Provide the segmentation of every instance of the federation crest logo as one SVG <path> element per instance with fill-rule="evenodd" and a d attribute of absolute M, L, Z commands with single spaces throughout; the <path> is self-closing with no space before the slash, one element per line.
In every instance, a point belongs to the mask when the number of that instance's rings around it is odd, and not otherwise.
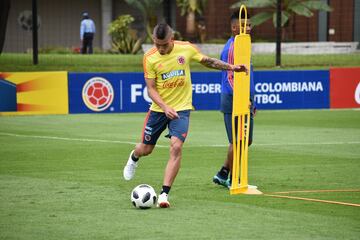
<path fill-rule="evenodd" d="M 183 65 L 185 62 L 185 57 L 184 56 L 180 56 L 177 58 L 178 64 Z"/>
<path fill-rule="evenodd" d="M 150 141 L 151 140 L 151 136 L 149 135 L 145 135 L 145 139 L 146 141 Z"/>
<path fill-rule="evenodd" d="M 95 77 L 90 79 L 84 84 L 82 91 L 82 97 L 85 104 L 89 109 L 94 111 L 99 112 L 106 110 L 112 104 L 114 97 L 114 91 L 112 86 L 110 82 L 107 80 L 103 78 L 99 77 Z"/>

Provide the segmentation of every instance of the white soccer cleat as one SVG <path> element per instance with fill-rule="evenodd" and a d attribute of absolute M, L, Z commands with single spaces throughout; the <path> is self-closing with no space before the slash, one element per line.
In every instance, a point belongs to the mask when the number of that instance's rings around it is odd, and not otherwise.
<path fill-rule="evenodd" d="M 163 208 L 169 208 L 170 206 L 170 204 L 168 200 L 168 194 L 164 193 L 163 193 L 159 195 L 158 200 L 158 207 Z"/>
<path fill-rule="evenodd" d="M 129 158 L 125 167 L 124 168 L 123 172 L 123 176 L 125 180 L 130 180 L 134 177 L 136 168 L 137 167 L 137 163 L 133 161 L 131 157 L 134 151 L 134 149 L 130 154 Z"/>

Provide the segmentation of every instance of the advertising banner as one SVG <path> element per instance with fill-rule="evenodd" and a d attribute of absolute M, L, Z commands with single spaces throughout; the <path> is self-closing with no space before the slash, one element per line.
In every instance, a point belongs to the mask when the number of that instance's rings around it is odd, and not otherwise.
<path fill-rule="evenodd" d="M 1 72 L 0 77 L 0 115 L 35 114 L 96 113 L 147 112 L 152 101 L 148 95 L 143 73 L 79 73 L 55 72 L 33 72 L 11 73 Z M 329 71 L 325 70 L 279 71 L 254 71 L 255 99 L 258 109 L 302 109 L 333 108 L 360 108 L 360 68 L 333 68 Z M 213 71 L 209 72 L 192 72 L 193 107 L 197 110 L 219 110 L 220 106 L 221 80 L 221 71 Z"/>
<path fill-rule="evenodd" d="M 330 108 L 360 108 L 360 68 L 330 68 Z"/>
<path fill-rule="evenodd" d="M 69 73 L 69 109 L 70 113 L 100 113 L 123 112 L 143 112 L 148 111 L 151 101 L 148 95 L 143 73 Z M 195 109 L 200 110 L 218 110 L 220 105 L 220 94 L 221 88 L 220 79 L 221 73 L 196 72 L 192 74 L 193 102 Z"/>
<path fill-rule="evenodd" d="M 122 112 L 143 112 L 148 111 L 151 100 L 148 95 L 143 73 L 69 73 L 69 105 L 70 113 L 88 113 L 95 112 L 99 113 Z M 329 71 L 323 70 L 307 70 L 303 71 L 254 71 L 255 92 L 256 91 L 255 99 L 258 109 L 306 109 L 329 108 Z M 193 104 L 196 110 L 219 110 L 220 106 L 221 80 L 221 72 L 192 72 Z"/>
<path fill-rule="evenodd" d="M 255 99 L 258 109 L 308 109 L 329 108 L 329 71 L 325 70 L 307 70 L 297 71 L 291 70 L 285 71 L 257 71 L 254 73 L 255 93 L 256 91 Z"/>
<path fill-rule="evenodd" d="M 67 72 L 0 72 L 0 115 L 10 115 L 55 114 L 68 114 L 68 89 Z"/>

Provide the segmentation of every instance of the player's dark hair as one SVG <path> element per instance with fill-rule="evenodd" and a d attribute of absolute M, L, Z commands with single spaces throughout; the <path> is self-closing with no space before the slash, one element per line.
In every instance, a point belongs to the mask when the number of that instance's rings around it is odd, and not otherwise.
<path fill-rule="evenodd" d="M 159 23 L 159 24 L 155 26 L 154 33 L 155 37 L 158 39 L 162 40 L 166 38 L 168 34 L 168 33 L 170 30 L 170 28 L 167 23 Z"/>
<path fill-rule="evenodd" d="M 240 10 L 239 9 L 234 12 L 232 14 L 230 18 L 231 21 L 238 20 L 239 18 L 239 14 Z M 242 11 L 241 14 L 241 19 L 244 19 L 245 17 L 245 11 Z M 249 19 L 251 17 L 249 13 L 247 13 L 247 19 Z"/>

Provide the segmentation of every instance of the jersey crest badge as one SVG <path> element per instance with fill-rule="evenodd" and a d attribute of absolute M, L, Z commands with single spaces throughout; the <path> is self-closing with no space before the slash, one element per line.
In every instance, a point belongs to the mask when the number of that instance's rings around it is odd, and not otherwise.
<path fill-rule="evenodd" d="M 183 65 L 185 62 L 185 57 L 184 56 L 180 56 L 177 58 L 178 64 Z"/>

